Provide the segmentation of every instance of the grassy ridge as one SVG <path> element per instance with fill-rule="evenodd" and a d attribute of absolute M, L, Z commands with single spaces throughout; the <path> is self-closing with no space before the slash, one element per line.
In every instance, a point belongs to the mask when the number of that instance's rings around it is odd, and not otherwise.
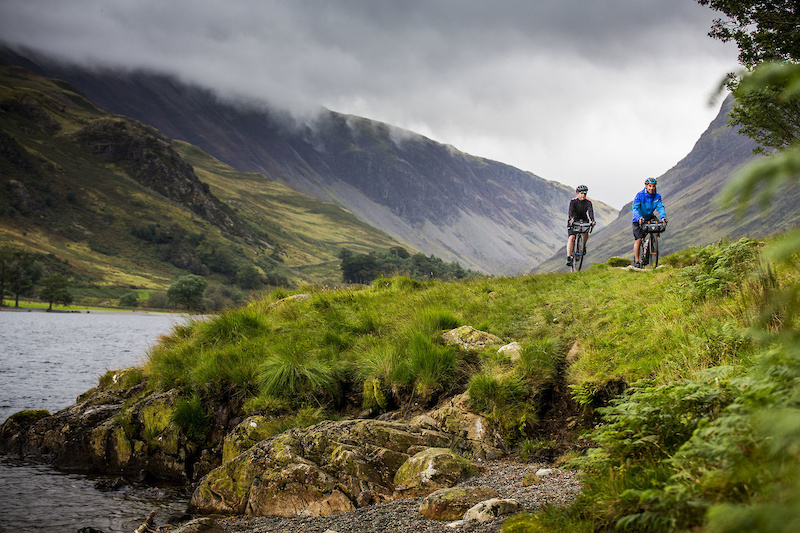
<path fill-rule="evenodd" d="M 211 319 L 178 329 L 151 352 L 146 371 L 154 384 L 233 399 L 242 412 L 292 411 L 311 404 L 342 414 L 365 408 L 377 411 L 433 405 L 441 398 L 469 390 L 477 409 L 493 417 L 512 443 L 538 438 L 545 406 L 542 399 L 557 390 L 570 394 L 577 408 L 602 404 L 623 386 L 650 377 L 661 383 L 679 379 L 719 364 L 738 364 L 752 354 L 752 344 L 741 331 L 753 313 L 752 302 L 742 298 L 740 290 L 724 293 L 739 281 L 725 280 L 713 301 L 698 298 L 696 282 L 686 273 L 695 267 L 696 254 L 674 260 L 675 265 L 649 272 L 599 265 L 577 274 L 551 274 L 447 283 L 414 281 L 401 277 L 378 280 L 369 287 L 328 290 L 313 288 L 300 298 L 282 290 Z M 519 342 L 523 350 L 518 360 L 496 353 L 500 345 L 470 352 L 443 345 L 441 332 L 466 324 L 495 335 L 504 343 Z M 756 243 L 742 242 L 739 246 L 754 251 Z"/>

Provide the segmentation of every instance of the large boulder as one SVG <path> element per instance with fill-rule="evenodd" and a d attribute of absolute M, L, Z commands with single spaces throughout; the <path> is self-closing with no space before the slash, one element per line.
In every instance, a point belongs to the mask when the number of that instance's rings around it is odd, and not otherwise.
<path fill-rule="evenodd" d="M 469 411 L 469 397 L 468 392 L 447 400 L 435 409 L 425 414 L 413 418 L 410 423 L 421 427 L 451 434 L 455 436 L 453 446 L 463 455 L 482 460 L 492 460 L 502 457 L 507 452 L 507 447 L 503 439 L 490 422 L 484 417 Z"/>
<path fill-rule="evenodd" d="M 483 501 L 498 498 L 499 494 L 495 490 L 485 487 L 455 487 L 451 488 L 444 488 L 436 491 L 424 498 L 420 506 L 420 513 L 428 518 L 443 521 L 452 521 L 461 519 L 470 508 Z"/>
<path fill-rule="evenodd" d="M 477 472 L 485 470 L 485 467 L 475 464 L 446 448 L 429 448 L 416 454 L 403 464 L 394 476 L 394 498 L 426 496 L 438 489 L 452 486 L 466 479 Z"/>
<path fill-rule="evenodd" d="M 453 435 L 404 423 L 376 420 L 348 420 L 344 421 L 327 421 L 308 428 L 291 430 L 261 442 L 211 472 L 201 480 L 191 499 L 190 508 L 197 513 L 243 514 L 261 516 L 321 516 L 391 499 L 395 488 L 393 482 L 396 472 L 410 457 L 409 451 L 433 447 L 440 448 L 450 446 Z"/>

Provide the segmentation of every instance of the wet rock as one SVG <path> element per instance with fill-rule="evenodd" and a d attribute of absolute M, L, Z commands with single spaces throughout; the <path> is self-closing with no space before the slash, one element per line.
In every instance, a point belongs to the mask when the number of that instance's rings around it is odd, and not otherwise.
<path fill-rule="evenodd" d="M 223 533 L 224 531 L 223 527 L 214 519 L 206 517 L 192 520 L 173 530 L 173 533 Z"/>
<path fill-rule="evenodd" d="M 187 469 L 188 443 L 171 418 L 178 395 L 177 390 L 151 393 L 132 403 L 125 403 L 131 394 L 130 389 L 110 389 L 96 388 L 81 395 L 79 402 L 54 414 L 42 416 L 13 416 L 0 428 L 0 452 L 15 455 L 44 458 L 57 467 L 88 472 L 134 476 L 144 474 L 150 479 L 185 481 L 188 477 Z"/>
<path fill-rule="evenodd" d="M 122 477 L 119 477 L 115 479 L 102 479 L 97 481 L 94 486 L 96 490 L 103 492 L 117 491 L 130 486 L 130 482 Z"/>
<path fill-rule="evenodd" d="M 457 487 L 453 488 L 446 488 L 438 490 L 425 497 L 420 506 L 419 512 L 428 518 L 443 521 L 451 521 L 461 519 L 470 508 L 483 501 L 498 497 L 500 495 L 494 490 L 487 487 Z"/>

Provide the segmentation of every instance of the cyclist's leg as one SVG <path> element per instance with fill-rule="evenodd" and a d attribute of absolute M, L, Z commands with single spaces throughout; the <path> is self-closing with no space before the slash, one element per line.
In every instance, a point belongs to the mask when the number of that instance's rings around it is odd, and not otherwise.
<path fill-rule="evenodd" d="M 634 266 L 641 266 L 637 264 L 639 264 L 641 260 L 640 257 L 640 251 L 644 234 L 638 223 L 634 222 L 633 221 L 632 225 L 634 241 L 633 252 L 633 260 Z"/>

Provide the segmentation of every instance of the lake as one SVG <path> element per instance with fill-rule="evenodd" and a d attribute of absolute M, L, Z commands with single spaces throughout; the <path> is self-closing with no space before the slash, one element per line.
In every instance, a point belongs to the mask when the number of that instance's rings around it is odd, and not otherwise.
<path fill-rule="evenodd" d="M 132 312 L 69 312 L 15 311 L 5 308 L 0 313 L 0 424 L 17 411 L 29 409 L 45 409 L 54 412 L 74 404 L 78 395 L 97 386 L 99 377 L 109 371 L 143 364 L 149 349 L 161 335 L 169 333 L 175 325 L 185 322 L 186 317 L 172 314 Z M 60 472 L 46 466 L 0 455 L 0 531 L 74 532 L 83 527 L 93 527 L 107 533 L 130 532 L 140 525 L 151 511 L 157 509 L 156 523 L 161 525 L 170 513 L 185 510 L 189 495 L 176 487 L 127 486 L 119 491 L 100 491 L 95 486 L 102 477 Z"/>

